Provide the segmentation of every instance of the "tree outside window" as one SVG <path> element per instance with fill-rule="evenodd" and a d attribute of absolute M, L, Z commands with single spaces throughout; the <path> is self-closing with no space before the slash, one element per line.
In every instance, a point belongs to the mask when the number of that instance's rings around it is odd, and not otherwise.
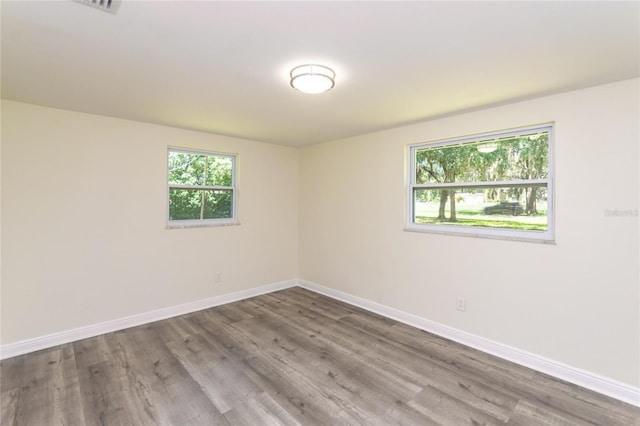
<path fill-rule="evenodd" d="M 552 135 L 552 125 L 414 145 L 409 147 L 410 163 L 409 208 L 410 214 L 408 230 L 458 233 L 543 240 L 548 241 L 552 238 L 552 198 L 550 150 Z"/>
<path fill-rule="evenodd" d="M 236 155 L 193 151 L 170 148 L 168 155 L 168 179 L 169 223 L 182 225 L 189 224 L 222 224 L 235 220 L 235 167 Z"/>

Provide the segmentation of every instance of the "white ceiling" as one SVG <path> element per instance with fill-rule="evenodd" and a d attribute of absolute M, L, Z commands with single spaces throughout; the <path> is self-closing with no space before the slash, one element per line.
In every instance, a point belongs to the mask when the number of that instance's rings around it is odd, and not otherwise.
<path fill-rule="evenodd" d="M 286 145 L 298 146 L 332 140 L 470 110 L 639 76 L 640 50 L 640 2 L 313 2 L 121 1 L 112 14 L 72 1 L 2 1 L 1 6 L 1 68 L 2 98 Z M 314 61 L 332 67 L 337 75 L 335 89 L 322 95 L 306 95 L 289 87 L 288 74 L 293 66 Z"/>

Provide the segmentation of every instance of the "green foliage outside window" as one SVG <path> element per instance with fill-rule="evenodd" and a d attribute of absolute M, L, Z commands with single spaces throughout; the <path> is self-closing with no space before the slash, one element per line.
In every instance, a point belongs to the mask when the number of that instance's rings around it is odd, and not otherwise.
<path fill-rule="evenodd" d="M 541 127 L 490 135 L 416 145 L 411 149 L 412 172 L 411 179 L 411 223 L 442 226 L 457 226 L 456 231 L 464 227 L 476 227 L 541 232 L 545 234 L 538 239 L 551 239 L 549 208 L 551 204 L 550 126 Z M 491 234 L 479 230 L 486 236 Z"/>
<path fill-rule="evenodd" d="M 234 189 L 234 156 L 199 153 L 192 153 L 170 150 L 168 158 L 169 208 L 169 220 L 174 221 L 187 220 L 230 219 L 234 217 L 233 207 Z"/>
<path fill-rule="evenodd" d="M 465 144 L 421 149 L 416 152 L 416 184 L 438 183 L 488 182 L 503 181 L 546 179 L 548 175 L 548 132 L 521 137 L 510 138 L 499 140 L 491 140 Z M 525 213 L 531 215 L 537 213 L 537 202 L 546 196 L 546 191 L 536 186 L 529 187 L 514 187 L 502 192 L 489 187 L 485 191 L 485 202 L 495 202 L 505 198 L 517 201 L 522 200 L 526 203 Z M 429 194 L 438 198 L 443 207 L 449 198 L 452 207 L 456 202 L 456 190 L 452 188 L 438 191 L 421 191 L 422 196 Z M 479 151 L 478 147 L 489 143 L 494 144 L 494 150 L 486 153 Z M 455 207 L 450 210 L 454 216 L 451 220 L 455 220 Z M 443 214 L 438 219 L 446 219 Z M 421 201 L 432 201 L 427 198 Z"/>

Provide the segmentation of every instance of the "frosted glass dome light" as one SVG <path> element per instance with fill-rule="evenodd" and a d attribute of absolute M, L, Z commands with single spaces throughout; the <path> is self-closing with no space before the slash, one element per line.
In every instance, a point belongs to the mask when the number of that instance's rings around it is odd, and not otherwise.
<path fill-rule="evenodd" d="M 335 72 L 329 68 L 321 65 L 313 64 L 307 64 L 298 66 L 292 69 L 290 73 L 291 80 L 290 81 L 291 86 L 297 90 L 305 93 L 316 94 L 325 92 L 333 88 L 335 84 Z"/>

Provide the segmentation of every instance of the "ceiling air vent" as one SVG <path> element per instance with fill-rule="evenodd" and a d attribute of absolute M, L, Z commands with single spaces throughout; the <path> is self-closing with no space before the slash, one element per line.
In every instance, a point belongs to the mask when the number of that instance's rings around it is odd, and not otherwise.
<path fill-rule="evenodd" d="M 77 2 L 82 3 L 89 6 L 106 11 L 115 12 L 116 7 L 116 0 L 76 0 Z"/>

